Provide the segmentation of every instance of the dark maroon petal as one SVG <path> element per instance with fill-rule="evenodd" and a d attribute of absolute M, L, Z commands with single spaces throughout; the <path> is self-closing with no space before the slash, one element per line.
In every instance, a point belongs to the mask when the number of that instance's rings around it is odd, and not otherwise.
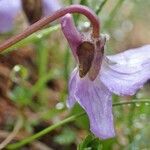
<path fill-rule="evenodd" d="M 100 39 L 94 39 L 96 40 L 95 43 L 95 52 L 94 57 L 91 68 L 90 69 L 88 75 L 89 77 L 92 81 L 96 79 L 96 78 L 99 73 L 101 66 L 103 58 L 104 49 L 104 45 L 103 41 L 100 41 Z"/>

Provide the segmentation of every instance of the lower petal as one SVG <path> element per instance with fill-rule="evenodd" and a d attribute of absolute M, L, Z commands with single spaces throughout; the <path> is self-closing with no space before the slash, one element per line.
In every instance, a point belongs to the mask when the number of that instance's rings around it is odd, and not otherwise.
<path fill-rule="evenodd" d="M 79 103 L 85 110 L 88 115 L 90 122 L 90 128 L 93 133 L 98 137 L 104 139 L 110 138 L 115 136 L 114 126 L 113 121 L 112 109 L 112 105 L 111 94 L 107 88 L 97 79 L 93 81 L 91 81 L 86 77 L 77 81 L 77 85 L 75 95 L 76 99 Z"/>

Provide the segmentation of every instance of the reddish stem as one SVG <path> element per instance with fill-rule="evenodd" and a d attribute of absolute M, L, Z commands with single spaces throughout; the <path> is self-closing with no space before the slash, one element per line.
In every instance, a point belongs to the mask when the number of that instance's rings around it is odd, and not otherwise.
<path fill-rule="evenodd" d="M 32 25 L 30 26 L 21 33 L 17 35 L 10 38 L 0 45 L 0 52 L 4 50 L 18 42 L 23 39 L 35 32 L 37 31 L 48 24 L 63 16 L 68 13 L 80 13 L 86 16 L 90 21 L 93 28 L 92 36 L 95 38 L 99 37 L 100 27 L 99 20 L 95 13 L 92 10 L 85 6 L 79 5 L 72 5 L 65 8 L 63 8 L 57 11 L 50 16 L 46 17 L 43 18 Z"/>

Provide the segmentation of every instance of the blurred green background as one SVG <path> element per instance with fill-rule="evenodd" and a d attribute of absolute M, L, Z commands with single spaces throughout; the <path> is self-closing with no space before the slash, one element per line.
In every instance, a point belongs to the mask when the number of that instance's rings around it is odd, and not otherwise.
<path fill-rule="evenodd" d="M 21 118 L 23 122 L 14 141 L 16 141 L 33 134 L 73 114 L 77 114 L 83 111 L 78 104 L 71 110 L 66 109 L 67 90 L 67 86 L 70 73 L 76 65 L 67 42 L 62 33 L 59 25 L 56 23 L 47 28 L 42 30 L 17 44 L 6 52 L 0 55 L 0 141 L 4 140 L 5 136 L 1 133 L 5 133 L 8 135 L 13 129 L 17 121 Z M 115 107 L 113 109 L 116 131 L 116 137 L 112 139 L 102 141 L 95 138 L 89 131 L 89 125 L 87 116 L 82 116 L 75 121 L 59 128 L 42 137 L 37 143 L 33 143 L 23 148 L 26 149 L 39 149 L 43 150 L 49 148 L 56 150 L 74 150 L 78 148 L 80 150 L 150 150 L 150 105 L 146 103 L 144 104 L 126 105 Z M 60 2 L 65 6 L 72 4 L 81 4 L 89 7 L 96 12 L 100 19 L 101 23 L 101 32 L 109 35 L 110 39 L 107 43 L 105 51 L 106 54 L 113 54 L 132 48 L 138 47 L 150 43 L 150 15 L 149 11 L 150 7 L 150 0 L 64 0 Z M 128 101 L 144 99 L 150 99 L 150 82 L 147 82 L 145 86 L 132 97 L 119 97 L 113 94 L 113 102 L 118 102 L 124 100 Z M 15 23 L 15 27 L 12 32 L 0 35 L 0 42 L 22 31 L 28 25 L 25 18 L 25 16 L 22 12 L 17 18 Z M 74 17 L 75 23 L 80 31 L 88 30 L 89 24 L 87 19 L 81 15 L 76 14 Z"/>

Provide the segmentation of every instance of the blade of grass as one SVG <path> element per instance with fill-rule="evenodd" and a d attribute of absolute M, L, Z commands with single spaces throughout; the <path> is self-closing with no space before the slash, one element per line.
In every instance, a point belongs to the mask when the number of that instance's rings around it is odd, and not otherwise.
<path fill-rule="evenodd" d="M 71 57 L 69 49 L 67 48 L 65 53 L 64 60 L 64 77 L 66 81 L 68 81 L 69 75 L 69 70 L 70 72 L 69 68 L 70 60 L 70 55 Z"/>
<path fill-rule="evenodd" d="M 63 75 L 61 74 L 62 72 L 60 68 L 60 71 L 56 70 L 51 70 L 45 74 L 45 75 L 41 77 L 42 78 L 38 80 L 32 88 L 31 91 L 32 89 L 32 93 L 33 95 L 39 92 L 45 83 L 49 80 L 58 78 Z"/>
<path fill-rule="evenodd" d="M 97 15 L 100 13 L 108 0 L 103 0 L 97 9 L 96 12 Z"/>
<path fill-rule="evenodd" d="M 118 0 L 118 1 L 113 9 L 110 14 L 108 19 L 107 20 L 104 25 L 104 28 L 106 28 L 110 27 L 114 18 L 117 13 L 117 12 L 121 7 L 121 6 L 125 0 Z"/>

